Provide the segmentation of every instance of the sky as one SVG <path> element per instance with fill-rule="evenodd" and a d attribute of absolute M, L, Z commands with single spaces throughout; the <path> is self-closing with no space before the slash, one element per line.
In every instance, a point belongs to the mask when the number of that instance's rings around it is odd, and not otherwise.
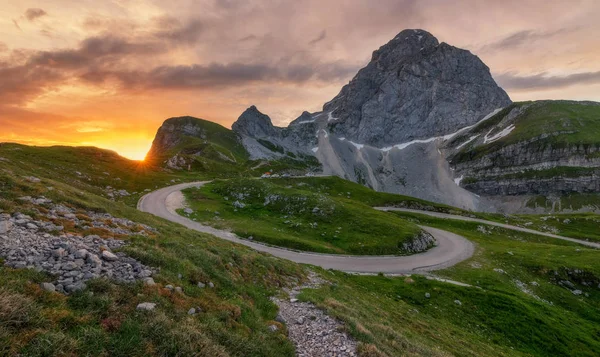
<path fill-rule="evenodd" d="M 429 30 L 440 41 L 469 50 L 480 57 L 490 68 L 492 75 L 514 101 L 545 99 L 600 100 L 600 0 L 505 0 L 501 1 L 389 0 L 170 0 L 57 0 L 51 1 L 3 0 L 0 5 L 0 140 L 35 145 L 91 145 L 114 150 L 127 158 L 142 159 L 149 148 L 158 127 L 169 117 L 189 115 L 213 121 L 229 127 L 248 106 L 253 105 L 272 118 L 274 125 L 284 126 L 305 111 L 319 111 L 369 60 L 373 52 L 405 28 Z"/>

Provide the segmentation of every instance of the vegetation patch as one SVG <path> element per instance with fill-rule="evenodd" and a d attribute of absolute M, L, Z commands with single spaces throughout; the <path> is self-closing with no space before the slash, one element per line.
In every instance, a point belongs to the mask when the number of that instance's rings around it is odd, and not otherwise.
<path fill-rule="evenodd" d="M 376 255 L 408 253 L 404 245 L 411 242 L 421 234 L 421 230 L 413 224 L 401 219 L 389 219 L 389 216 L 372 208 L 352 197 L 352 192 L 348 191 L 338 193 L 317 191 L 305 182 L 312 179 L 267 179 L 263 180 L 251 179 L 237 179 L 224 181 L 215 181 L 200 188 L 191 188 L 184 191 L 190 205 L 194 212 L 190 218 L 215 227 L 232 229 L 239 236 L 275 245 L 301 250 L 327 253 Z"/>

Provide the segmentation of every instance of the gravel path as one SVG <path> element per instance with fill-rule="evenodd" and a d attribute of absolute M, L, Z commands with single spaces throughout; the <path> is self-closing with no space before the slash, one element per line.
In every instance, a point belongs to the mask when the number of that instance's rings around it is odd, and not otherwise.
<path fill-rule="evenodd" d="M 568 241 L 584 245 L 590 247 L 600 249 L 600 243 L 591 242 L 562 236 L 550 233 L 542 232 L 530 229 L 507 224 L 490 221 L 481 219 L 449 214 L 443 213 L 410 209 L 393 207 L 375 207 L 375 209 L 383 211 L 395 211 L 413 213 L 422 214 L 438 218 L 458 220 L 471 222 L 475 222 L 517 231 L 549 237 Z"/>
<path fill-rule="evenodd" d="M 297 297 L 302 289 L 316 287 L 327 283 L 312 273 L 308 283 L 291 289 L 284 289 L 289 295 L 289 299 L 282 299 L 274 298 L 273 300 L 279 307 L 279 313 L 276 320 L 287 325 L 289 339 L 296 345 L 296 355 L 300 357 L 321 357 L 328 356 L 350 357 L 357 356 L 357 342 L 344 331 L 344 323 L 328 316 L 314 305 L 310 303 L 298 301 Z"/>
<path fill-rule="evenodd" d="M 408 256 L 359 256 L 335 255 L 301 252 L 266 245 L 242 239 L 232 233 L 206 226 L 177 214 L 174 209 L 183 208 L 183 199 L 180 191 L 189 187 L 199 187 L 208 182 L 192 182 L 166 187 L 150 193 L 141 198 L 138 204 L 138 209 L 183 225 L 191 229 L 210 234 L 226 240 L 245 245 L 257 250 L 269 253 L 275 256 L 299 263 L 315 265 L 328 269 L 332 269 L 349 272 L 366 273 L 385 273 L 392 274 L 439 270 L 456 264 L 472 256 L 475 246 L 465 238 L 453 233 L 430 227 L 421 227 L 436 239 L 437 245 L 425 252 Z"/>

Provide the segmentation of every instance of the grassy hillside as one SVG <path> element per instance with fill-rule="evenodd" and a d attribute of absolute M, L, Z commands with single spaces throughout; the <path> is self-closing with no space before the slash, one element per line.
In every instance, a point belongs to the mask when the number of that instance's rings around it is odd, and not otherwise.
<path fill-rule="evenodd" d="M 477 141 L 466 145 L 451 159 L 457 163 L 475 159 L 498 150 L 505 146 L 523 142 L 529 142 L 528 148 L 541 150 L 547 147 L 551 147 L 555 149 L 580 145 L 584 147 L 592 146 L 596 147 L 600 146 L 600 103 L 588 102 L 558 101 L 540 101 L 538 102 L 523 102 L 515 103 L 499 112 L 491 118 L 481 123 L 452 141 L 457 142 L 465 142 L 470 136 L 477 135 L 483 136 L 487 134 L 491 137 L 498 132 L 495 128 L 512 110 L 517 109 L 523 111 L 510 122 L 516 127 L 509 134 L 493 142 L 486 144 L 476 144 Z"/>
<path fill-rule="evenodd" d="M 271 170 L 302 173 L 319 169 L 320 165 L 314 157 L 300 157 L 291 153 L 282 157 L 264 162 L 254 160 L 250 160 L 250 156 L 243 146 L 239 137 L 235 132 L 211 121 L 187 116 L 167 119 L 158 131 L 146 161 L 156 165 L 163 166 L 177 170 L 192 171 L 213 177 L 250 176 L 260 175 L 266 168 Z M 265 141 L 266 148 L 275 149 L 268 146 Z M 173 156 L 177 156 L 177 160 L 173 160 Z M 171 158 L 171 163 L 167 162 Z"/>
<path fill-rule="evenodd" d="M 421 230 L 412 223 L 399 219 L 392 219 L 384 213 L 374 210 L 364 203 L 357 202 L 350 191 L 340 192 L 317 189 L 307 181 L 315 184 L 315 180 L 325 183 L 338 183 L 345 182 L 338 178 L 314 178 L 310 179 L 270 179 L 266 180 L 246 179 L 213 182 L 200 188 L 191 188 L 184 191 L 194 212 L 190 217 L 198 221 L 215 227 L 231 229 L 240 236 L 271 244 L 295 249 L 325 253 L 376 255 L 409 253 L 402 245 L 411 242 L 421 234 Z M 363 186 L 347 183 L 347 189 L 355 189 Z"/>
<path fill-rule="evenodd" d="M 2 145 L 0 151 L 0 213 L 22 212 L 42 220 L 45 208 L 17 199 L 22 196 L 45 197 L 76 210 L 78 215 L 94 212 L 104 212 L 157 228 L 156 234 L 120 236 L 131 244 L 121 250 L 147 265 L 161 269 L 153 276 L 158 285 L 119 284 L 103 279 L 91 280 L 86 290 L 68 296 L 42 291 L 38 284 L 53 279 L 45 273 L 0 266 L 0 355 L 15 356 L 189 356 L 294 356 L 294 346 L 287 337 L 285 327 L 275 320 L 278 308 L 269 298 L 275 295 L 282 296 L 281 288 L 305 279 L 309 268 L 285 261 L 187 229 L 133 209 L 127 197 L 109 201 L 104 191 L 106 184 L 127 180 L 122 185 L 132 192 L 167 184 L 172 180 L 191 178 L 144 167 L 138 168 L 136 163 L 116 157 L 109 159 L 111 153 L 85 149 L 57 148 L 32 148 L 16 145 Z M 372 226 L 402 221 L 438 227 L 464 235 L 478 244 L 475 257 L 436 274 L 473 286 L 458 286 L 415 275 L 407 277 L 357 276 L 311 268 L 330 283 L 316 289 L 306 289 L 299 298 L 311 301 L 345 322 L 345 329 L 359 341 L 360 356 L 595 356 L 600 348 L 600 265 L 597 258 L 598 251 L 566 242 L 468 223 L 441 220 L 418 215 L 380 212 L 383 216 L 371 221 Z M 462 211 L 405 197 L 378 193 L 340 179 L 320 178 L 260 180 L 278 194 L 294 196 L 324 196 L 326 200 L 352 208 L 374 205 L 396 204 L 458 212 Z M 559 229 L 585 227 L 586 234 L 593 235 L 593 215 L 569 217 L 575 224 L 589 218 L 585 226 L 561 222 Z M 138 302 L 156 302 L 158 307 L 153 312 L 135 311 Z M 265 229 L 283 229 L 278 219 L 272 222 L 262 220 Z M 67 227 L 71 233 L 89 234 L 86 227 Z M 165 287 L 169 284 L 182 287 L 183 294 L 172 293 Z M 214 288 L 198 288 L 198 281 L 214 282 Z M 285 206 L 269 213 L 275 217 L 284 217 Z M 201 307 L 201 313 L 188 315 L 189 307 Z M 362 219 L 356 212 L 348 211 L 351 219 Z M 268 325 L 280 326 L 279 331 L 269 332 Z M 544 224 L 558 224 L 547 219 Z M 213 200 L 204 202 L 209 208 Z"/>
<path fill-rule="evenodd" d="M 43 356 L 57 355 L 124 356 L 174 356 L 178 355 L 219 356 L 293 356 L 293 347 L 283 334 L 270 332 L 267 328 L 275 317 L 277 308 L 269 299 L 280 287 L 303 278 L 304 272 L 300 267 L 203 234 L 195 233 L 136 210 L 121 202 L 114 202 L 89 191 L 66 175 L 52 177 L 40 175 L 48 170 L 29 163 L 14 169 L 7 169 L 4 161 L 0 173 L 0 210 L 5 213 L 24 212 L 35 217 L 42 217 L 43 207 L 35 207 L 16 198 L 23 196 L 43 196 L 80 211 L 106 212 L 118 217 L 125 217 L 156 228 L 158 233 L 152 236 L 134 235 L 120 238 L 131 242 L 123 251 L 131 256 L 161 270 L 155 275 L 156 287 L 140 284 L 118 284 L 100 279 L 88 284 L 87 290 L 68 296 L 42 291 L 37 284 L 53 279 L 43 273 L 25 269 L 17 270 L 1 266 L 0 274 L 0 355 Z M 157 310 L 152 312 L 135 311 L 137 303 L 146 301 L 157 302 Z M 174 294 L 164 288 L 168 284 L 183 287 L 183 294 Z M 215 289 L 201 289 L 196 286 L 198 281 L 213 282 Z M 200 305 L 202 313 L 192 316 L 187 314 L 188 308 Z M 39 175 L 40 181 L 32 182 L 22 176 Z M 108 173 L 115 177 L 124 167 Z M 80 227 L 79 234 L 90 234 Z M 151 176 L 139 181 L 145 183 Z M 78 233 L 77 227 L 70 232 Z"/>
<path fill-rule="evenodd" d="M 390 213 L 426 225 L 445 229 L 465 236 L 478 244 L 474 257 L 451 268 L 436 273 L 440 276 L 472 285 L 468 288 L 425 279 L 421 277 L 399 278 L 355 276 L 339 273 L 331 273 L 327 275 L 335 284 L 321 289 L 305 291 L 301 298 L 314 302 L 350 323 L 350 328 L 361 341 L 375 345 L 380 355 L 527 356 L 595 356 L 599 348 L 600 324 L 600 265 L 597 259 L 598 251 L 567 242 L 471 223 L 437 219 L 422 215 Z M 436 345 L 436 354 L 422 347 Z"/>

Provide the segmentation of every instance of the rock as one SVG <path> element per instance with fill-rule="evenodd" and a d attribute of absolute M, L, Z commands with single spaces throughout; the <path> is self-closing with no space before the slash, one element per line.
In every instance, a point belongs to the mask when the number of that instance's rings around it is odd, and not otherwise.
<path fill-rule="evenodd" d="M 295 303 L 299 301 L 298 300 L 297 298 L 291 298 L 290 301 L 291 303 Z"/>
<path fill-rule="evenodd" d="M 157 285 L 152 277 L 147 277 L 142 280 L 144 284 L 145 285 L 150 286 L 152 286 Z"/>
<path fill-rule="evenodd" d="M 102 262 L 102 261 L 97 255 L 89 253 L 87 256 L 86 261 L 89 264 L 93 267 L 101 267 L 103 263 Z"/>
<path fill-rule="evenodd" d="M 183 210 L 185 214 L 189 214 L 188 215 L 193 213 L 194 211 L 190 208 L 184 208 L 184 210 Z"/>
<path fill-rule="evenodd" d="M 425 297 L 428 298 L 432 297 L 431 296 L 430 293 L 425 293 Z"/>
<path fill-rule="evenodd" d="M 286 321 L 281 314 L 278 314 L 275 319 L 275 321 L 276 321 L 282 324 L 286 324 Z"/>
<path fill-rule="evenodd" d="M 211 282 L 209 282 L 208 285 L 209 288 L 213 288 L 216 286 Z"/>
<path fill-rule="evenodd" d="M 581 290 L 575 289 L 577 290 L 573 290 L 572 293 L 574 295 L 581 295 L 583 292 Z"/>
<path fill-rule="evenodd" d="M 174 289 L 173 285 L 169 284 L 165 286 L 166 289 L 171 291 L 175 290 Z"/>
<path fill-rule="evenodd" d="M 462 304 L 463 303 L 459 300 L 454 300 L 454 303 L 457 305 L 461 306 Z"/>
<path fill-rule="evenodd" d="M 70 284 L 64 287 L 64 289 L 67 293 L 71 293 L 86 289 L 86 285 L 82 282 L 79 282 L 77 283 Z"/>
<path fill-rule="evenodd" d="M 75 251 L 74 257 L 78 259 L 86 259 L 88 255 L 88 251 L 85 249 L 81 249 L 76 252 Z"/>
<path fill-rule="evenodd" d="M 190 308 L 188 311 L 188 315 L 195 315 L 196 313 L 196 309 L 194 308 Z"/>
<path fill-rule="evenodd" d="M 303 318 L 305 317 L 300 316 L 302 317 L 300 317 L 296 320 L 296 324 L 300 325 L 304 324 L 305 319 Z"/>
<path fill-rule="evenodd" d="M 271 325 L 268 327 L 269 331 L 274 332 L 276 332 L 278 329 L 279 328 L 275 325 Z"/>
<path fill-rule="evenodd" d="M 176 287 L 175 287 L 174 291 L 177 293 L 182 294 L 183 292 L 182 288 L 178 286 Z"/>
<path fill-rule="evenodd" d="M 43 290 L 50 292 L 55 292 L 56 290 L 56 288 L 54 284 L 45 282 L 43 283 L 41 283 L 40 286 Z"/>
<path fill-rule="evenodd" d="M 7 220 L 5 221 L 0 221 L 0 234 L 5 234 L 12 229 L 13 225 L 13 223 Z"/>
<path fill-rule="evenodd" d="M 103 260 L 111 262 L 119 259 L 116 255 L 111 252 L 107 250 L 103 250 L 101 254 Z"/>
<path fill-rule="evenodd" d="M 67 255 L 68 254 L 65 249 L 61 248 L 58 248 L 54 250 L 52 254 L 54 258 L 61 258 Z"/>
<path fill-rule="evenodd" d="M 204 283 L 200 282 L 198 282 L 197 285 L 199 288 L 205 288 L 206 285 Z"/>
<path fill-rule="evenodd" d="M 145 302 L 137 305 L 136 310 L 143 311 L 151 311 L 155 309 L 156 305 L 156 303 Z"/>

